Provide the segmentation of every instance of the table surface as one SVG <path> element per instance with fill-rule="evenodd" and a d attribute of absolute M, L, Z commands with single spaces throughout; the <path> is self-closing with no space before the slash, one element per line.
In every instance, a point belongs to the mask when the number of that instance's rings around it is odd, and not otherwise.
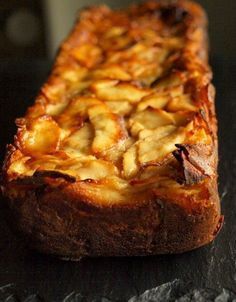
<path fill-rule="evenodd" d="M 11 283 L 22 300 L 29 295 L 37 293 L 47 301 L 62 301 L 64 297 L 73 291 L 86 295 L 104 296 L 123 301 L 148 289 L 177 278 L 192 283 L 195 288 L 208 287 L 218 290 L 223 287 L 236 291 L 236 197 L 236 159 L 235 155 L 236 139 L 236 91 L 235 76 L 236 64 L 219 58 L 213 58 L 212 63 L 214 74 L 214 82 L 217 88 L 217 97 L 216 104 L 219 123 L 219 153 L 220 157 L 219 170 L 219 187 L 222 204 L 222 211 L 225 216 L 225 224 L 220 234 L 212 244 L 194 251 L 183 254 L 146 257 L 114 258 L 105 258 L 85 259 L 80 262 L 66 262 L 47 256 L 31 252 L 23 244 L 20 239 L 11 233 L 4 221 L 4 212 L 0 210 L 0 287 Z M 45 61 L 15 61 L 7 62 L 0 62 L 0 119 L 2 127 L 0 131 L 0 157 L 2 161 L 6 143 L 13 137 L 15 130 L 14 119 L 23 115 L 28 105 L 32 103 L 37 91 L 44 80 L 50 67 L 49 63 Z"/>

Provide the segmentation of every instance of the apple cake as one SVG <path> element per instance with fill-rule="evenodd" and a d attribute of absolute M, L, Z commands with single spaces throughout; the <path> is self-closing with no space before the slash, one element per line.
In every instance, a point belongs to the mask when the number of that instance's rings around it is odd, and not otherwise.
<path fill-rule="evenodd" d="M 3 168 L 2 189 L 13 227 L 24 236 L 28 246 L 39 251 L 74 260 L 87 256 L 135 256 L 185 252 L 209 243 L 214 239 L 222 224 L 217 184 L 217 123 L 214 104 L 214 88 L 211 82 L 212 73 L 208 63 L 207 19 L 203 10 L 198 4 L 186 0 L 172 1 L 151 1 L 131 6 L 125 10 L 113 10 L 103 5 L 82 10 L 71 33 L 61 46 L 48 79 L 41 89 L 33 105 L 29 107 L 24 117 L 16 119 L 18 130 L 13 144 L 8 145 Z"/>

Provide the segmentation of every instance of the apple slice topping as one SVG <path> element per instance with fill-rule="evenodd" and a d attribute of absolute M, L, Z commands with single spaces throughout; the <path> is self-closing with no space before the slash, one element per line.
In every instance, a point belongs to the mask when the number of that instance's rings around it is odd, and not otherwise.
<path fill-rule="evenodd" d="M 111 112 L 109 108 L 105 104 L 97 104 L 89 108 L 88 111 L 89 118 L 94 128 L 95 136 L 92 145 L 92 152 L 95 154 L 103 154 L 108 150 L 114 148 L 123 140 L 127 139 L 127 134 L 121 117 Z"/>
<path fill-rule="evenodd" d="M 141 130 L 148 129 L 155 129 L 158 127 L 173 124 L 175 124 L 175 121 L 172 115 L 160 109 L 147 108 L 146 110 L 134 113 L 129 120 L 129 124 L 130 130 L 133 136 L 137 136 Z"/>
<path fill-rule="evenodd" d="M 127 101 L 131 103 L 138 103 L 142 98 L 143 97 L 151 93 L 149 89 L 142 89 L 134 86 L 129 83 L 119 83 L 118 81 L 114 80 L 101 80 L 96 82 L 91 86 L 92 89 L 95 93 L 98 98 L 107 101 Z"/>
<path fill-rule="evenodd" d="M 50 154 L 55 152 L 58 150 L 60 143 L 60 136 L 61 132 L 58 125 L 49 115 L 44 115 L 37 118 L 28 121 L 25 125 L 21 125 L 18 132 L 16 139 L 16 144 L 19 145 L 20 150 L 25 154 L 35 157 L 41 156 L 43 154 Z"/>

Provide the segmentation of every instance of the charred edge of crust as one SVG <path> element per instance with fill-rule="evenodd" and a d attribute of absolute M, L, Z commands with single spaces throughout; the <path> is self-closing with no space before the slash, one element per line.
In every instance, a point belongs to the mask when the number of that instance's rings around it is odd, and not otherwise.
<path fill-rule="evenodd" d="M 197 183 L 201 181 L 207 177 L 213 177 L 214 173 L 215 166 L 213 161 L 214 159 L 211 148 L 207 146 L 202 144 L 196 145 L 186 145 L 176 144 L 177 150 L 173 152 L 173 154 L 181 166 L 184 184 L 185 183 L 188 185 L 192 185 Z"/>
<path fill-rule="evenodd" d="M 70 175 L 57 171 L 52 171 L 48 170 L 46 171 L 36 171 L 33 176 L 33 177 L 40 178 L 38 179 L 42 178 L 44 179 L 46 177 L 55 178 L 53 179 L 61 178 L 70 183 L 72 183 L 76 182 L 76 178 Z"/>

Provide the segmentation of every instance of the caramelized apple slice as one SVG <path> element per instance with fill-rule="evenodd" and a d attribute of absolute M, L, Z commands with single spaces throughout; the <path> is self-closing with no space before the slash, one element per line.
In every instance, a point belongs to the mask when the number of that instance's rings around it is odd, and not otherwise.
<path fill-rule="evenodd" d="M 129 62 L 133 62 L 136 66 L 136 68 L 140 66 L 140 62 L 144 63 L 142 62 L 150 63 L 158 61 L 158 62 L 162 62 L 166 56 L 166 54 L 169 52 L 166 50 L 155 46 L 151 47 L 143 42 L 138 42 L 131 47 L 127 49 L 120 52 L 113 53 L 109 56 L 108 61 L 110 63 L 116 63 L 120 64 Z"/>
<path fill-rule="evenodd" d="M 79 65 L 75 60 L 70 61 L 65 64 L 60 63 L 62 62 L 57 62 L 54 69 L 52 74 L 49 80 L 49 85 L 43 86 L 43 91 L 44 95 L 46 95 L 48 100 L 52 103 L 57 103 L 67 99 L 67 97 L 78 93 L 84 89 L 89 85 L 87 80 L 85 78 L 88 74 L 88 69 L 84 67 Z"/>
<path fill-rule="evenodd" d="M 126 34 L 127 28 L 123 27 L 116 26 L 108 29 L 103 36 L 99 43 L 104 50 L 108 52 L 116 50 L 121 50 L 128 47 L 132 42 L 132 40 L 130 36 Z"/>
<path fill-rule="evenodd" d="M 92 143 L 94 136 L 94 132 L 93 127 L 89 123 L 85 123 L 83 127 L 78 130 L 74 132 L 62 142 L 61 149 L 67 153 L 71 156 L 76 157 L 84 155 L 89 154 Z"/>
<path fill-rule="evenodd" d="M 187 138 L 187 143 L 192 144 L 196 144 L 196 142 L 200 142 L 207 145 L 213 144 L 212 138 L 211 135 L 209 135 L 208 129 L 203 128 L 205 127 L 199 126 L 195 127 L 191 134 L 193 134 Z"/>
<path fill-rule="evenodd" d="M 139 156 L 138 151 L 142 142 L 143 141 L 138 141 L 134 144 L 124 153 L 123 158 L 123 173 L 124 177 L 128 179 L 135 176 L 138 173 L 139 169 L 139 161 L 137 157 Z M 140 139 L 145 141 L 146 138 L 147 145 L 149 140 L 153 140 L 157 141 L 175 132 L 177 128 L 176 127 L 172 125 L 167 125 L 169 126 L 163 126 L 153 130 L 147 130 L 147 129 L 140 131 L 139 136 Z M 143 147 L 142 145 L 141 148 Z"/>
<path fill-rule="evenodd" d="M 57 115 L 61 114 L 68 104 L 68 101 L 66 100 L 61 102 L 55 103 L 48 103 L 45 107 L 46 114 L 53 116 L 57 116 Z"/>
<path fill-rule="evenodd" d="M 95 79 L 112 79 L 124 81 L 129 81 L 132 79 L 130 75 L 123 69 L 118 65 L 113 64 L 113 65 L 104 66 L 98 69 L 95 69 L 92 73 L 92 77 Z"/>
<path fill-rule="evenodd" d="M 125 178 L 130 178 L 137 174 L 139 167 L 137 163 L 137 146 L 138 145 L 134 144 L 124 153 L 123 158 L 123 174 Z"/>
<path fill-rule="evenodd" d="M 40 171 L 47 170 L 51 170 L 49 171 L 55 170 L 63 162 L 68 158 L 64 156 L 61 156 L 61 154 L 57 154 L 55 155 L 43 155 L 35 159 L 30 159 L 32 160 L 28 161 L 28 165 L 30 166 L 33 171 L 40 170 Z"/>
<path fill-rule="evenodd" d="M 118 169 L 110 162 L 100 159 L 95 160 L 84 161 L 81 166 L 76 172 L 76 176 L 81 180 L 91 179 L 95 180 L 99 180 L 107 177 L 113 175 L 117 175 L 118 173 Z M 73 171 L 74 169 L 75 168 L 71 167 Z"/>
<path fill-rule="evenodd" d="M 114 26 L 106 30 L 106 32 L 105 32 L 103 37 L 106 39 L 115 38 L 116 38 L 123 35 L 127 30 L 125 27 L 119 26 Z"/>
<path fill-rule="evenodd" d="M 137 136 L 140 131 L 144 129 L 155 129 L 158 127 L 171 124 L 175 124 L 175 122 L 171 114 L 168 113 L 163 110 L 159 109 L 155 109 L 149 108 L 143 111 L 134 113 L 130 119 L 129 122 L 130 130 L 132 134 L 132 135 Z"/>
<path fill-rule="evenodd" d="M 166 110 L 171 112 L 184 111 L 182 110 L 191 111 L 195 111 L 199 109 L 195 106 L 194 105 L 191 99 L 191 96 L 187 94 L 183 94 L 175 97 L 170 100 L 166 107 Z"/>
<path fill-rule="evenodd" d="M 57 161 L 55 166 L 50 169 L 51 170 L 58 171 L 75 177 L 80 180 L 84 180 L 89 179 L 98 180 L 104 178 L 109 175 L 114 175 L 118 174 L 118 170 L 117 169 L 112 163 L 105 161 L 101 159 L 97 159 L 90 155 L 88 156 L 71 158 L 63 161 Z M 46 168 L 48 167 L 43 167 Z"/>
<path fill-rule="evenodd" d="M 58 77 L 54 77 L 49 80 L 48 83 L 44 84 L 42 88 L 41 89 L 41 94 L 46 98 L 49 103 L 57 103 L 65 100 L 66 84 L 64 80 Z"/>
<path fill-rule="evenodd" d="M 172 87 L 171 86 L 169 90 L 167 89 L 166 93 L 169 93 L 172 98 L 183 95 L 184 93 L 184 86 L 182 84 Z"/>
<path fill-rule="evenodd" d="M 139 58 L 139 63 L 140 61 L 140 60 L 145 58 L 146 55 L 147 57 L 146 51 L 148 54 L 148 50 L 150 53 L 150 48 L 149 48 L 143 43 L 137 43 L 125 50 L 116 52 L 112 52 L 108 57 L 107 62 L 111 64 L 115 63 L 118 64 L 127 64 L 127 62 L 132 61 L 135 63 Z"/>
<path fill-rule="evenodd" d="M 141 130 L 139 133 L 139 139 L 141 140 L 145 139 L 149 137 L 154 137 L 156 141 L 157 140 L 160 139 L 165 136 L 169 135 L 173 132 L 177 130 L 177 127 L 173 125 L 169 125 L 165 126 L 161 126 L 156 129 L 151 129 L 153 130 L 147 129 Z"/>
<path fill-rule="evenodd" d="M 123 116 L 128 115 L 133 109 L 133 108 L 132 104 L 127 101 L 119 102 L 121 101 L 107 101 L 106 104 L 111 110 L 114 113 Z"/>
<path fill-rule="evenodd" d="M 101 159 L 97 159 L 90 155 L 87 156 L 70 158 L 62 160 L 61 158 L 54 156 L 43 156 L 43 158 L 33 160 L 28 164 L 33 170 L 31 171 L 55 171 L 60 172 L 64 174 L 73 176 L 80 180 L 84 180 L 88 179 L 99 180 L 111 175 L 118 175 L 118 170 L 112 163 L 105 161 Z"/>
<path fill-rule="evenodd" d="M 160 109 L 166 106 L 166 105 L 170 100 L 171 98 L 169 94 L 167 93 L 155 93 L 153 94 L 145 97 L 138 103 L 137 107 L 137 111 L 142 111 L 148 108 L 149 107 L 156 109 Z"/>
<path fill-rule="evenodd" d="M 138 88 L 130 84 L 124 83 L 119 83 L 118 81 L 106 80 L 96 81 L 92 86 L 92 88 L 98 98 L 107 101 L 128 101 L 132 103 L 136 103 L 140 101 L 141 98 L 151 93 L 148 89 L 144 89 Z"/>
<path fill-rule="evenodd" d="M 88 68 L 92 68 L 93 67 L 102 60 L 102 51 L 98 46 L 91 44 L 84 44 L 74 48 L 71 52 L 71 54 L 79 63 Z"/>
<path fill-rule="evenodd" d="M 73 60 L 73 62 L 62 65 L 60 65 L 56 66 L 54 71 L 53 74 L 58 75 L 67 82 L 67 85 L 74 83 L 77 83 L 83 79 L 88 73 L 88 69 L 77 64 L 77 62 L 74 62 Z"/>
<path fill-rule="evenodd" d="M 114 148 L 109 149 L 104 152 L 103 158 L 114 163 L 118 166 L 120 167 L 122 164 L 122 160 L 124 152 L 133 144 L 134 144 L 135 140 L 133 138 L 129 137 L 127 137 L 119 142 Z"/>
<path fill-rule="evenodd" d="M 120 117 L 110 111 L 106 105 L 101 103 L 93 106 L 89 108 L 88 113 L 91 122 L 94 128 L 95 132 L 95 136 L 92 145 L 92 149 L 93 153 L 98 154 L 102 154 L 108 149 L 115 148 L 118 143 L 126 138 L 126 133 Z"/>
<path fill-rule="evenodd" d="M 140 54 L 136 55 L 137 59 L 130 59 L 127 63 L 126 61 L 125 65 L 129 73 L 132 75 L 133 79 L 141 81 L 143 84 L 149 86 L 155 79 L 160 78 L 163 73 L 163 70 L 162 63 L 165 57 L 167 56 L 168 52 L 167 50 L 161 50 L 155 47 L 150 49 L 140 53 Z"/>
<path fill-rule="evenodd" d="M 183 72 L 179 72 L 175 71 L 177 72 L 173 72 L 166 76 L 160 79 L 158 79 L 152 83 L 152 87 L 156 89 L 158 91 L 169 91 L 178 86 L 182 85 L 186 80 L 186 74 Z"/>
<path fill-rule="evenodd" d="M 176 144 L 180 144 L 184 142 L 186 135 L 186 130 L 182 128 L 179 128 L 179 129 L 175 131 L 170 134 L 160 138 L 160 137 L 154 135 L 150 136 L 143 140 L 138 144 L 138 158 L 141 165 L 144 165 L 148 163 L 153 162 L 157 164 L 162 161 L 165 157 L 176 149 L 175 143 Z"/>
<path fill-rule="evenodd" d="M 102 102 L 101 102 L 95 98 L 89 97 L 80 96 L 71 100 L 71 101 L 65 109 L 57 118 L 57 122 L 59 123 L 60 127 L 67 130 L 74 131 L 74 130 L 82 127 L 83 126 L 83 122 L 88 116 L 88 108 L 96 104 L 102 104 Z"/>
<path fill-rule="evenodd" d="M 176 111 L 178 112 L 170 113 L 169 113 L 173 119 L 174 121 L 177 126 L 184 126 L 188 124 L 191 120 L 193 120 L 195 113 L 196 112 L 190 111 Z"/>
<path fill-rule="evenodd" d="M 102 102 L 97 99 L 92 97 L 80 96 L 79 97 L 72 99 L 72 100 L 68 105 L 63 113 L 63 114 L 67 115 L 72 116 L 75 114 L 79 114 L 84 117 L 87 117 L 87 114 L 88 108 L 94 105 L 102 103 Z"/>
<path fill-rule="evenodd" d="M 60 129 L 57 123 L 49 116 L 45 115 L 31 120 L 25 125 L 20 128 L 16 139 L 21 151 L 25 154 L 35 157 L 41 156 L 43 154 L 49 154 L 54 152 L 58 149 L 60 142 Z"/>

